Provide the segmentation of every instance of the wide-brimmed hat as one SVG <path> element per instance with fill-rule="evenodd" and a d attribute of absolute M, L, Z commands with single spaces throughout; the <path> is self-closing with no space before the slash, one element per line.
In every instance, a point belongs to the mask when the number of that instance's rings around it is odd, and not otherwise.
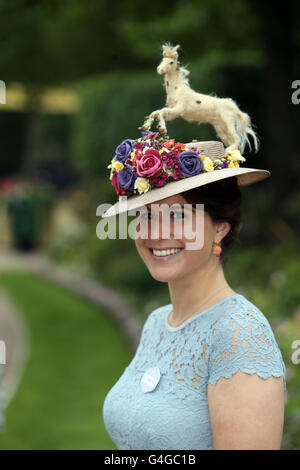
<path fill-rule="evenodd" d="M 218 141 L 210 141 L 183 143 L 178 142 L 158 132 L 144 132 L 143 137 L 135 140 L 126 139 L 117 147 L 115 156 L 108 168 L 111 168 L 110 179 L 120 199 L 101 216 L 110 217 L 127 212 L 183 192 L 227 178 L 236 177 L 238 186 L 246 186 L 267 178 L 272 174 L 268 170 L 240 167 L 240 163 L 246 161 L 237 149 L 227 153 L 222 142 Z"/>

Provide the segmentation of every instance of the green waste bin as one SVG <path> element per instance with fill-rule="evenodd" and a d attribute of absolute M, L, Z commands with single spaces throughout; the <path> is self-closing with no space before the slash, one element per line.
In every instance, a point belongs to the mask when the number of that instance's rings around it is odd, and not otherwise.
<path fill-rule="evenodd" d="M 20 194 L 13 195 L 9 198 L 8 205 L 8 211 L 10 218 L 12 235 L 13 237 L 15 248 L 22 250 L 33 250 L 37 247 L 38 241 L 40 217 L 40 199 L 33 194 Z"/>

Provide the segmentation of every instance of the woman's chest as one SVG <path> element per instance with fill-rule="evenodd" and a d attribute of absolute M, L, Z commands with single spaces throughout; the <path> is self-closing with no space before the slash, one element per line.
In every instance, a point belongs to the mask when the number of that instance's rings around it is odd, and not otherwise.
<path fill-rule="evenodd" d="M 123 374 L 107 395 L 103 407 L 103 416 L 106 427 L 113 440 L 119 448 L 126 449 L 186 449 L 211 448 L 212 444 L 211 437 L 211 431 L 207 401 L 200 393 L 174 379 L 168 374 L 161 374 L 157 383 L 153 388 L 149 387 L 147 392 L 143 391 L 143 378 L 149 369 L 143 370 L 136 369 L 132 362 L 125 370 Z"/>

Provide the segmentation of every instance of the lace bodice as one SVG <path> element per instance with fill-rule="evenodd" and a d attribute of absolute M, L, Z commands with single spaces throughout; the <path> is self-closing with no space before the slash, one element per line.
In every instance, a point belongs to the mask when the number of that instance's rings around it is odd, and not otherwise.
<path fill-rule="evenodd" d="M 256 374 L 265 379 L 271 376 L 284 376 L 284 386 L 286 392 L 286 368 L 269 322 L 260 310 L 240 293 L 222 300 L 210 308 L 192 317 L 176 328 L 168 325 L 168 317 L 173 308 L 172 303 L 156 309 L 149 316 L 144 324 L 139 345 L 131 362 L 125 369 L 122 375 L 106 396 L 102 411 L 105 426 L 111 438 L 119 449 L 153 449 L 157 450 L 188 449 L 213 449 L 213 442 L 207 398 L 207 383 L 215 384 L 220 377 L 229 378 L 239 370 L 251 374 Z M 146 393 L 141 390 L 141 380 L 147 370 L 156 366 L 160 369 L 160 378 L 154 389 Z"/>

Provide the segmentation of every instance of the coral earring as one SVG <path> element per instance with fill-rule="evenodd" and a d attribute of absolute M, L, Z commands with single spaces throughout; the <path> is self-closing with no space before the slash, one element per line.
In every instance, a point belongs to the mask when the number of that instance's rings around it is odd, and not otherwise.
<path fill-rule="evenodd" d="M 222 248 L 218 245 L 216 243 L 213 251 L 213 255 L 214 254 L 218 257 L 220 257 L 221 251 L 222 253 Z"/>

